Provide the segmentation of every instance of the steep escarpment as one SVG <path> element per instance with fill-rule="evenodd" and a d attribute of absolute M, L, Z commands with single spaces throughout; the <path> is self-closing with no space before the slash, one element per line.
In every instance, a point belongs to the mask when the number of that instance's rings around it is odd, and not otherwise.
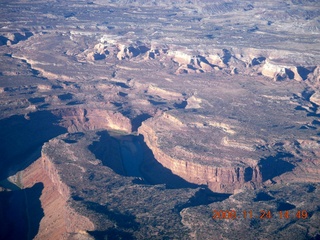
<path fill-rule="evenodd" d="M 10 45 L 19 43 L 20 41 L 24 41 L 33 36 L 33 33 L 24 29 L 18 32 L 12 32 L 0 35 L 0 46 L 3 45 Z"/>
<path fill-rule="evenodd" d="M 40 161 L 42 165 L 43 166 L 41 166 L 44 171 L 44 172 L 48 177 L 59 193 L 65 201 L 70 198 L 70 192 L 69 188 L 66 184 L 61 181 L 61 178 L 59 174 L 59 171 L 54 164 L 54 163 L 51 162 L 49 157 L 44 153 L 42 152 L 41 160 Z"/>
<path fill-rule="evenodd" d="M 154 125 L 151 120 L 145 121 L 139 129 L 139 133 L 142 134 L 147 145 L 152 150 L 155 157 L 163 166 L 169 169 L 174 173 L 192 183 L 207 185 L 213 192 L 220 192 L 231 193 L 235 190 L 246 186 L 250 188 L 259 186 L 262 182 L 261 172 L 257 163 L 258 162 L 252 159 L 248 159 L 246 164 L 245 159 L 232 161 L 231 159 L 224 158 L 208 157 L 204 151 L 202 154 L 201 150 L 194 148 L 184 149 L 180 147 L 183 140 L 168 145 L 161 140 L 161 133 L 159 134 L 155 129 L 158 124 L 163 126 L 167 123 L 158 119 L 156 120 L 161 122 Z M 172 126 L 171 132 L 175 134 L 179 134 L 179 132 Z M 180 129 L 180 131 L 184 131 L 186 129 Z M 174 119 L 170 119 L 169 121 L 174 121 Z M 172 151 L 171 146 L 174 150 Z"/>
<path fill-rule="evenodd" d="M 93 61 L 103 60 L 107 62 L 115 58 L 119 60 L 131 61 L 136 60 L 150 64 L 155 60 L 162 62 L 164 66 L 171 62 L 174 63 L 173 68 L 175 69 L 174 73 L 179 74 L 198 73 L 224 71 L 229 74 L 262 75 L 277 81 L 290 80 L 303 81 L 307 80 L 314 85 L 319 78 L 318 68 L 316 59 L 306 62 L 298 57 L 291 59 L 292 52 L 288 51 L 275 51 L 270 49 L 242 48 L 212 48 L 207 50 L 182 48 L 177 45 L 164 46 L 160 44 L 138 41 L 135 43 L 128 43 L 124 40 L 114 39 L 110 36 L 104 35 L 98 44 L 82 53 L 77 56 L 80 59 L 85 58 L 85 55 L 90 55 L 89 59 Z"/>
<path fill-rule="evenodd" d="M 68 129 L 69 132 L 75 132 L 91 130 L 100 129 L 110 129 L 122 131 L 127 132 L 131 132 L 132 128 L 130 120 L 122 115 L 121 113 L 104 109 L 79 108 L 64 108 L 62 109 L 53 110 L 53 113 L 62 119 L 59 124 L 64 127 Z"/>
<path fill-rule="evenodd" d="M 236 107 L 232 103 L 210 101 L 210 105 L 204 101 L 193 108 L 182 110 L 172 110 L 155 116 L 143 122 L 138 132 L 143 135 L 146 143 L 153 152 L 154 156 L 162 165 L 189 182 L 206 185 L 213 191 L 231 193 L 238 189 L 245 188 L 254 188 L 277 181 L 281 182 L 287 180 L 291 182 L 300 181 L 295 175 L 300 176 L 305 175 L 304 182 L 312 182 L 316 178 L 314 173 L 310 174 L 310 167 L 312 163 L 318 169 L 318 137 L 312 134 L 312 129 L 317 128 L 303 125 L 298 128 L 292 127 L 288 128 L 289 122 L 295 123 L 303 121 L 305 117 L 304 112 L 292 116 L 290 111 L 286 112 L 274 104 L 285 104 L 286 100 L 274 93 L 274 98 L 283 99 L 283 103 L 278 102 L 274 103 L 270 101 L 264 105 L 265 109 L 256 109 L 255 116 L 247 111 L 252 107 L 244 98 L 246 109 L 242 109 L 240 104 Z M 214 116 L 208 116 L 209 108 L 218 109 L 224 109 L 223 115 L 230 111 L 234 118 L 227 117 L 223 118 Z M 289 119 L 283 116 L 290 116 L 290 121 L 271 127 L 269 122 L 279 118 Z M 230 98 L 238 97 L 239 102 L 243 92 L 230 90 Z M 267 96 L 263 94 L 257 98 L 255 104 L 259 101 L 265 101 Z M 270 106 L 278 114 L 270 116 L 267 110 Z M 317 123 L 317 120 L 310 120 L 310 124 Z M 220 98 L 218 90 L 214 97 Z M 200 99 L 206 99 L 199 94 Z M 284 137 L 290 135 L 295 138 Z M 254 126 L 251 121 L 256 121 Z M 246 96 L 251 95 L 247 92 Z"/>
<path fill-rule="evenodd" d="M 230 195 L 214 194 L 204 188 L 188 184 L 182 187 L 166 188 L 164 184 L 146 184 L 144 177 L 127 177 L 126 171 L 119 173 L 113 171 L 115 164 L 126 166 L 139 163 L 132 163 L 128 153 L 137 154 L 134 145 L 139 143 L 128 142 L 131 137 L 114 133 L 122 147 L 126 148 L 127 155 L 120 157 L 116 157 L 120 150 L 115 148 L 115 139 L 106 137 L 107 132 L 88 131 L 84 133 L 69 133 L 61 135 L 44 144 L 42 151 L 42 157 L 21 173 L 24 187 L 31 186 L 39 181 L 44 182 L 44 188 L 40 199 L 44 213 L 36 239 L 91 239 L 98 236 L 111 237 L 116 236 L 130 238 L 152 238 L 157 235 L 159 231 L 166 235 L 181 238 L 188 233 L 179 221 L 180 217 L 179 211 L 186 206 L 195 206 L 225 199 Z M 178 226 L 179 231 L 170 227 L 167 231 L 164 226 L 170 226 L 174 223 Z M 168 173 L 167 178 L 173 177 Z M 162 218 L 164 213 L 167 218 Z"/>
<path fill-rule="evenodd" d="M 77 239 L 84 237 L 88 238 L 87 230 L 93 230 L 94 226 L 88 218 L 82 216 L 73 209 L 68 202 L 70 195 L 69 186 L 62 182 L 57 168 L 50 160 L 51 159 L 44 155 L 26 169 L 20 173 L 23 187 L 25 188 L 33 186 L 36 182 L 42 182 L 44 186 L 40 199 L 42 208 L 44 212 L 44 216 L 41 220 L 38 233 L 34 239 L 70 239 L 71 236 Z"/>
<path fill-rule="evenodd" d="M 50 152 L 50 146 L 57 141 L 53 138 L 47 143 L 43 143 L 40 158 L 27 168 L 18 174 L 20 181 L 24 188 L 28 188 L 38 183 L 43 183 L 43 189 L 40 198 L 42 208 L 45 215 L 41 220 L 38 232 L 35 239 L 70 239 L 70 237 L 77 239 L 85 238 L 91 239 L 87 232 L 95 229 L 94 225 L 88 218 L 83 216 L 70 205 L 71 193 L 70 187 L 63 178 L 68 174 L 58 167 L 64 164 L 64 160 L 55 154 L 62 154 L 61 148 L 55 153 Z M 47 120 L 55 120 L 53 124 L 58 129 L 57 125 L 62 126 L 70 132 L 74 132 L 85 131 L 91 129 L 113 129 L 125 132 L 131 131 L 131 125 L 130 120 L 119 113 L 105 110 L 100 111 L 94 109 L 89 111 L 79 108 L 65 108 L 52 110 L 47 116 Z M 30 118 L 27 122 L 33 119 L 33 114 Z M 55 132 L 61 135 L 61 131 Z M 57 159 L 52 158 L 57 157 Z"/>

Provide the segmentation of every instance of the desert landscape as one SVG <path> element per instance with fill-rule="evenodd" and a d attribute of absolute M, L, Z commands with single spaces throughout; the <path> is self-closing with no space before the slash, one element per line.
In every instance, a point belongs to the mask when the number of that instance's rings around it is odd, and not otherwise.
<path fill-rule="evenodd" d="M 157 0 L 94 0 L 90 1 L 56 0 L 45 1 L 17 0 L 11 1 L 3 0 L 0 4 L 0 214 L 0 239 L 224 239 L 320 239 L 320 3 L 315 0 L 294 0 L 261 2 L 256 0 L 193 0 L 187 1 Z"/>

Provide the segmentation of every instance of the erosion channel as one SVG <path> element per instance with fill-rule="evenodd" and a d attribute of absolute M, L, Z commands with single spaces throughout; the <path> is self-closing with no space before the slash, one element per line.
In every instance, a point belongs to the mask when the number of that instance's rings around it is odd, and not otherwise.
<path fill-rule="evenodd" d="M 145 143 L 142 135 L 126 135 L 121 132 L 111 131 L 101 131 L 96 134 L 99 136 L 99 140 L 95 141 L 89 146 L 89 150 L 106 166 L 112 169 L 116 173 L 123 176 L 135 177 L 132 183 L 139 184 L 146 184 L 150 185 L 163 184 L 169 189 L 188 188 L 196 188 L 200 187 L 206 189 L 207 192 L 215 195 L 204 185 L 199 185 L 187 182 L 182 178 L 174 174 L 168 169 L 162 166 L 154 157 L 152 152 Z M 228 196 L 228 194 L 219 194 L 222 196 Z"/>

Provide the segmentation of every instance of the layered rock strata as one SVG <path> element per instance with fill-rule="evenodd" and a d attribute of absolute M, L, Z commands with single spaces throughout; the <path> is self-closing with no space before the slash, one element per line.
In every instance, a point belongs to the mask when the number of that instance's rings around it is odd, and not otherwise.
<path fill-rule="evenodd" d="M 40 199 L 45 216 L 41 220 L 38 234 L 34 239 L 93 239 L 97 236 L 112 237 L 116 236 L 130 238 L 155 238 L 159 233 L 169 236 L 180 238 L 187 234 L 187 230 L 179 221 L 179 206 L 188 206 L 190 199 L 196 204 L 207 201 L 207 197 L 205 192 L 198 197 L 198 189 L 166 189 L 164 185 L 153 186 L 144 183 L 143 179 L 118 175 L 105 165 L 122 165 L 122 159 L 117 157 L 119 149 L 114 149 L 111 143 L 111 138 L 102 138 L 101 132 L 90 131 L 85 133 L 77 133 L 65 134 L 51 140 L 43 146 L 41 158 L 19 174 L 23 180 L 22 183 L 25 188 L 31 186 L 40 181 L 45 185 Z M 179 231 L 170 227 L 166 231 L 166 226 L 170 226 L 174 223 L 178 225 Z M 101 158 L 97 160 L 89 148 L 95 151 Z"/>
<path fill-rule="evenodd" d="M 318 166 L 317 136 L 307 134 L 313 131 L 305 125 L 299 127 L 306 130 L 304 131 L 286 127 L 291 122 L 303 122 L 306 115 L 302 112 L 293 116 L 290 111 L 284 112 L 274 104 L 295 104 L 288 98 L 284 98 L 280 95 L 274 94 L 272 98 L 277 100 L 276 102 L 270 101 L 271 96 L 262 93 L 266 90 L 260 87 L 261 95 L 252 96 L 252 103 L 243 102 L 244 109 L 240 104 L 236 109 L 232 102 L 225 101 L 220 103 L 202 101 L 198 106 L 184 110 L 173 110 L 155 116 L 142 123 L 138 133 L 143 135 L 147 144 L 153 152 L 157 160 L 164 166 L 170 169 L 174 173 L 193 183 L 208 185 L 212 191 L 232 193 L 234 190 L 242 188 L 255 188 L 265 184 L 273 178 L 292 170 L 308 171 L 311 162 Z M 258 108 L 254 111 L 257 117 L 254 127 L 250 122 L 255 118 L 250 112 L 250 118 L 245 113 L 255 105 L 265 101 L 269 102 L 263 106 L 277 111 L 277 115 L 269 115 L 267 109 Z M 231 90 L 231 84 L 229 84 L 230 98 L 236 98 L 239 103 L 242 95 L 251 95 L 245 90 Z M 269 123 L 279 118 L 287 120 L 276 126 L 278 132 L 271 131 Z M 219 117 L 207 115 L 208 111 L 223 108 L 224 112 Z M 198 95 L 198 99 L 209 99 L 204 90 Z M 295 138 L 289 139 L 280 133 L 295 134 Z M 315 174 L 311 174 L 307 181 L 314 181 Z M 219 90 L 214 92 L 214 98 L 219 98 Z M 227 87 L 222 84 L 217 89 Z M 228 117 L 228 112 L 232 114 L 233 118 Z M 311 147 L 314 155 L 310 156 Z M 272 171 L 272 167 L 280 169 Z M 296 181 L 291 176 L 291 181 Z M 314 122 L 318 120 L 310 120 Z"/>
<path fill-rule="evenodd" d="M 68 202 L 71 196 L 69 186 L 62 182 L 57 167 L 44 155 L 21 173 L 21 176 L 23 187 L 26 188 L 33 186 L 36 182 L 41 182 L 45 185 L 40 198 L 42 208 L 44 212 L 44 216 L 41 220 L 38 233 L 34 239 L 81 239 L 83 238 L 90 239 L 90 236 L 85 231 L 94 230 L 94 225 L 87 217 L 82 216 L 73 209 Z"/>
<path fill-rule="evenodd" d="M 131 132 L 132 130 L 131 120 L 124 116 L 120 113 L 109 110 L 103 109 L 97 109 L 75 108 L 65 108 L 63 109 L 53 110 L 53 113 L 58 117 L 62 119 L 59 124 L 69 130 L 67 132 L 76 132 L 92 130 L 101 129 L 110 129 L 122 131 L 127 132 Z"/>
<path fill-rule="evenodd" d="M 231 193 L 235 190 L 246 186 L 250 188 L 259 186 L 262 182 L 261 172 L 258 165 L 258 161 L 249 158 L 247 162 L 241 159 L 233 161 L 229 159 L 219 159 L 215 157 L 207 157 L 205 152 L 202 153 L 192 147 L 188 149 L 180 147 L 182 143 L 181 141 L 189 141 L 186 139 L 181 139 L 172 145 L 171 144 L 172 150 L 162 139 L 160 140 L 155 128 L 151 121 L 148 121 L 139 128 L 139 133 L 143 135 L 146 143 L 150 148 L 152 150 L 155 157 L 163 166 L 171 170 L 173 173 L 178 175 L 190 182 L 198 184 L 207 185 L 213 192 L 224 192 Z M 174 129 L 169 130 L 178 136 L 180 131 L 188 131 L 182 127 L 178 130 Z M 160 116 L 160 119 L 156 119 L 157 123 L 162 127 L 166 124 Z M 172 134 L 171 137 L 175 138 Z"/>

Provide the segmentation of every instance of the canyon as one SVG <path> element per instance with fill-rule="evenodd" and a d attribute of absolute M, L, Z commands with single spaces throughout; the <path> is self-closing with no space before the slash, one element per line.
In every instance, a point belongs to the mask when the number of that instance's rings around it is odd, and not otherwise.
<path fill-rule="evenodd" d="M 319 17 L 320 5 L 315 1 L 302 0 L 261 2 L 255 0 L 181 1 L 99 1 L 5 1 L 1 2 L 0 42 L 0 218 L 4 224 L 0 229 L 0 238 L 11 239 L 275 239 L 320 239 L 320 212 L 320 70 Z M 213 218 L 214 211 L 235 211 L 238 219 L 220 218 Z M 269 219 L 261 219 L 261 210 L 273 212 Z M 243 215 L 251 210 L 254 216 Z"/>

